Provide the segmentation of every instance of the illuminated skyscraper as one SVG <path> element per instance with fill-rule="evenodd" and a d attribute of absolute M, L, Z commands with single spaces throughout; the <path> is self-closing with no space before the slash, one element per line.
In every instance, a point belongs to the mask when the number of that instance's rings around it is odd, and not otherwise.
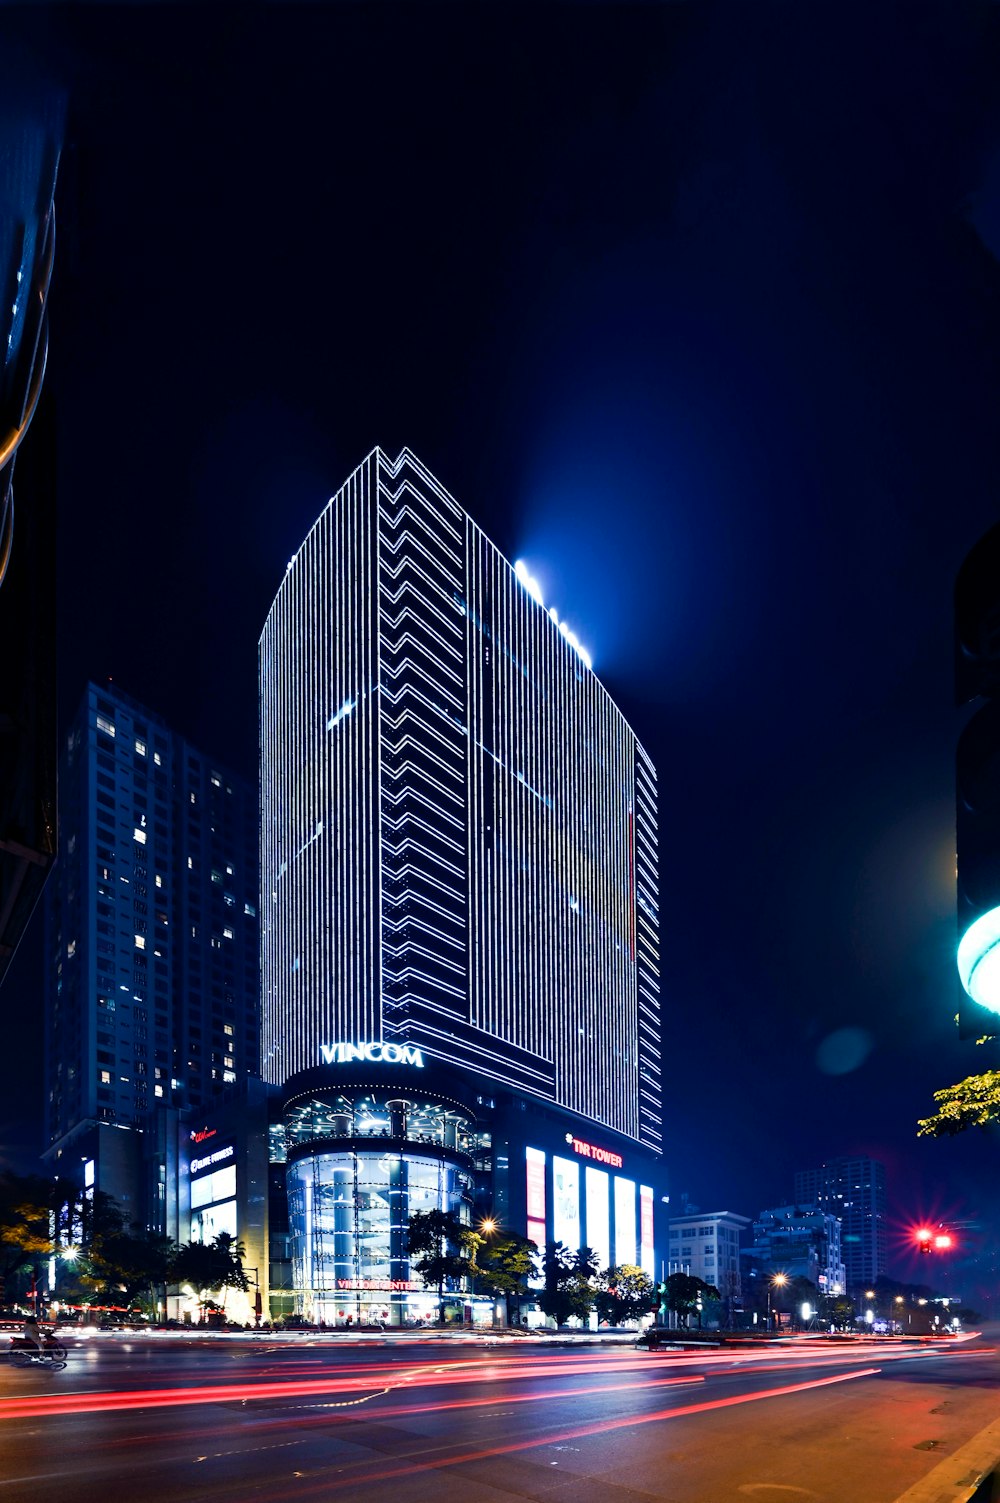
<path fill-rule="evenodd" d="M 389 1099 L 399 1082 L 436 1079 L 456 1116 L 450 1178 L 441 1203 L 469 1202 L 487 1166 L 494 1179 L 484 1198 L 538 1238 L 555 1214 L 564 1239 L 599 1240 L 616 1261 L 652 1260 L 652 1181 L 661 1145 L 656 771 L 590 665 L 584 651 L 521 567 L 512 568 L 470 517 L 408 450 L 392 461 L 376 449 L 329 502 L 288 567 L 260 638 L 263 1072 L 294 1101 L 296 1162 L 310 1160 L 311 1196 L 341 1170 L 328 1141 L 358 1153 L 357 1098 L 334 1089 L 354 1078 L 380 1082 L 377 1134 L 396 1138 L 402 1164 L 413 1136 Z M 503 1158 L 511 1182 L 498 1183 L 496 1142 L 514 1116 L 546 1109 L 564 1158 L 520 1134 Z M 354 1269 L 342 1278 L 358 1281 L 360 1250 L 338 1252 L 331 1247 L 297 1264 L 296 1286 L 316 1290 L 319 1258 Z M 608 1165 L 621 1168 L 628 1151 L 646 1186 L 619 1174 L 608 1210 Z M 294 1234 L 296 1196 L 307 1207 L 301 1167 L 288 1181 Z M 390 1247 L 394 1211 L 387 1214 L 384 1266 L 400 1261 Z"/>
<path fill-rule="evenodd" d="M 157 1205 L 147 1206 L 141 1180 L 140 1157 L 150 1154 L 152 1116 L 166 1108 L 195 1117 L 219 1102 L 259 1069 L 257 802 L 252 787 L 198 751 L 154 714 L 115 688 L 90 685 L 64 743 L 60 772 L 62 850 L 46 895 L 48 967 L 46 997 L 46 1156 L 51 1166 L 72 1180 L 86 1162 L 88 1183 L 117 1197 L 129 1212 L 157 1224 Z"/>

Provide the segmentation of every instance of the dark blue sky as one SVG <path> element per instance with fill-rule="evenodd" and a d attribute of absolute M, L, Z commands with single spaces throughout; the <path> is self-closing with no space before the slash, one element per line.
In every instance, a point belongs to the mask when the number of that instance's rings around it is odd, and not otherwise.
<path fill-rule="evenodd" d="M 509 556 L 528 559 L 656 761 L 661 777 L 667 1156 L 674 1190 L 747 1214 L 790 1197 L 792 1172 L 833 1153 L 866 1149 L 887 1159 L 897 1223 L 910 1214 L 999 1220 L 994 1137 L 918 1144 L 913 1133 L 934 1089 L 997 1060 L 955 1035 L 953 808 L 951 584 L 962 555 L 1000 514 L 1000 317 L 998 119 L 999 16 L 991 5 L 582 6 L 98 7 L 6 14 L 70 90 L 49 383 L 59 422 L 61 706 L 69 714 L 87 676 L 110 675 L 216 755 L 252 775 L 256 757 L 256 639 L 285 563 L 330 493 L 373 445 L 413 447 Z M 13 968 L 9 998 L 37 996 L 38 943 L 27 941 Z M 26 1082 L 11 1114 L 15 1142 L 30 1129 Z"/>

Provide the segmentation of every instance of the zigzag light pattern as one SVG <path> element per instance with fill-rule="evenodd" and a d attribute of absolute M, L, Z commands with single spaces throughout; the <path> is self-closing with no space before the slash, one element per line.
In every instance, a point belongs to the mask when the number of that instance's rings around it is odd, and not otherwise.
<path fill-rule="evenodd" d="M 661 1142 L 656 771 L 600 682 L 482 531 L 408 450 L 393 462 L 376 449 L 327 505 L 289 566 L 261 636 L 262 952 L 264 1074 L 275 1083 L 319 1063 L 321 1042 L 352 1038 L 410 1043 L 428 1055 L 557 1103 L 657 1149 Z"/>

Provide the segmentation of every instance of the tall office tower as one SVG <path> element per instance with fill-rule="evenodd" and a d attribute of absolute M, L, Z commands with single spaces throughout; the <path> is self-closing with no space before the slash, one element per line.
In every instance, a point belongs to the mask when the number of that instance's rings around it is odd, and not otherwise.
<path fill-rule="evenodd" d="M 201 1110 L 259 1067 L 257 802 L 255 790 L 171 731 L 160 718 L 112 687 L 89 686 L 64 746 L 60 773 L 61 854 L 47 892 L 47 1160 L 72 1179 L 86 1163 L 86 1180 L 139 1210 L 140 1133 L 158 1108 Z"/>
<path fill-rule="evenodd" d="M 848 1290 L 865 1289 L 884 1271 L 886 1263 L 886 1181 L 884 1165 L 870 1157 L 844 1157 L 831 1158 L 818 1168 L 797 1172 L 794 1177 L 794 1193 L 796 1204 L 801 1207 L 814 1206 L 837 1217 L 841 1223 L 841 1249 Z"/>
<path fill-rule="evenodd" d="M 468 1208 L 478 1168 L 480 1197 L 540 1241 L 547 1230 L 578 1246 L 583 1237 L 620 1261 L 653 1261 L 652 1200 L 661 1139 L 656 773 L 568 626 L 561 624 L 522 565 L 512 568 L 470 517 L 408 450 L 392 461 L 376 449 L 329 502 L 288 567 L 260 639 L 263 1074 L 285 1091 L 291 1231 L 299 1230 L 295 1287 L 314 1297 L 328 1268 L 354 1288 L 373 1242 L 348 1244 L 331 1211 L 327 1246 L 316 1198 L 348 1176 L 351 1204 L 369 1206 L 369 1185 L 387 1176 L 380 1276 L 399 1283 L 405 1200 L 393 1200 L 415 1141 L 404 1104 L 409 1101 L 420 1142 L 436 1138 L 443 1155 L 421 1170 L 434 1203 Z M 395 1170 L 372 1163 L 364 1188 L 354 1166 L 364 1120 L 396 1141 Z M 379 1109 L 360 1106 L 362 1084 Z"/>

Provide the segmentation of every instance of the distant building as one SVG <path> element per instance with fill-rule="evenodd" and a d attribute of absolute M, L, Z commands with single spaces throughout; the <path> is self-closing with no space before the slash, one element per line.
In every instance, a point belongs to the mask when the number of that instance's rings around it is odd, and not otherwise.
<path fill-rule="evenodd" d="M 879 1162 L 866 1156 L 852 1157 L 844 1156 L 830 1159 L 817 1168 L 797 1172 L 794 1177 L 794 1192 L 796 1205 L 814 1206 L 837 1217 L 841 1223 L 841 1245 L 847 1289 L 854 1290 L 870 1287 L 886 1267 L 886 1168 Z"/>
<path fill-rule="evenodd" d="M 89 686 L 64 743 L 60 777 L 61 853 L 46 894 L 46 1077 L 47 1161 L 54 1172 L 115 1196 L 136 1218 L 158 1223 L 157 1202 L 166 1203 L 169 1165 L 142 1162 L 164 1125 L 142 1139 L 154 1113 L 189 1113 L 194 1131 L 199 1115 L 259 1070 L 259 1007 L 257 801 L 255 789 L 192 746 L 154 714 L 114 688 Z"/>
<path fill-rule="evenodd" d="M 738 1301 L 741 1297 L 740 1251 L 741 1238 L 750 1224 L 749 1218 L 726 1211 L 710 1213 L 695 1213 L 670 1219 L 668 1230 L 668 1246 L 667 1273 L 686 1272 L 718 1288 L 723 1300 Z"/>
<path fill-rule="evenodd" d="M 815 1206 L 787 1205 L 762 1211 L 753 1222 L 751 1247 L 747 1250 L 746 1261 L 753 1276 L 764 1277 L 779 1272 L 791 1278 L 804 1278 L 815 1284 L 820 1294 L 839 1295 L 845 1291 L 845 1270 L 842 1258 L 841 1224 L 836 1216 Z"/>

